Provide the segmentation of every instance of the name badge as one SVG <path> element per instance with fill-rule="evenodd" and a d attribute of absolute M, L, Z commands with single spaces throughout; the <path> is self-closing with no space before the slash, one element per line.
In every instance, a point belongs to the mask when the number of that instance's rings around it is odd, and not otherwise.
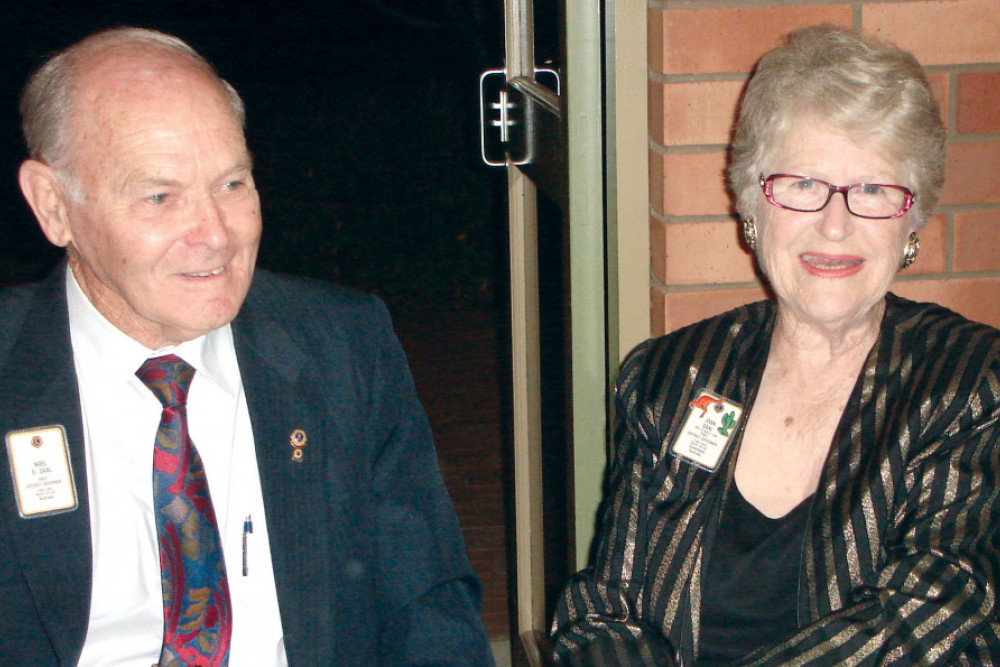
<path fill-rule="evenodd" d="M 78 503 L 65 429 L 60 425 L 42 427 L 10 432 L 6 435 L 6 445 L 19 513 L 22 518 L 36 518 L 77 509 Z"/>
<path fill-rule="evenodd" d="M 714 472 L 718 467 L 736 432 L 743 413 L 743 407 L 732 401 L 702 388 L 689 404 L 687 413 L 670 449 L 672 454 L 710 472 Z"/>

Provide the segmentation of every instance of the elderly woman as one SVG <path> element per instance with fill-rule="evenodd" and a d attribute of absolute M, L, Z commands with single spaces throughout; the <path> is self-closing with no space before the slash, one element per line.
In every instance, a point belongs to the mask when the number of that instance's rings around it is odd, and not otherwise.
<path fill-rule="evenodd" d="M 936 201 L 943 182 L 944 132 L 925 76 L 913 56 L 896 48 L 828 25 L 800 30 L 763 58 L 745 93 L 734 141 L 730 179 L 747 242 L 776 300 L 751 304 L 640 345 L 624 363 L 618 383 L 614 454 L 595 564 L 569 582 L 553 625 L 557 661 L 570 664 L 789 665 L 991 665 L 1000 663 L 997 590 L 1000 549 L 1000 333 L 935 305 L 911 302 L 887 292 L 897 272 L 917 258 L 919 232 Z"/>

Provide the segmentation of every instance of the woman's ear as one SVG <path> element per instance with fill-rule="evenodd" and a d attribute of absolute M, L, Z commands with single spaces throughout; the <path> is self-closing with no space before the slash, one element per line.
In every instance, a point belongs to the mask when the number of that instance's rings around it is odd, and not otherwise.
<path fill-rule="evenodd" d="M 64 248 L 72 239 L 68 217 L 68 195 L 63 185 L 51 167 L 36 160 L 29 159 L 23 162 L 19 170 L 18 180 L 22 193 L 33 212 L 44 234 L 51 243 Z"/>

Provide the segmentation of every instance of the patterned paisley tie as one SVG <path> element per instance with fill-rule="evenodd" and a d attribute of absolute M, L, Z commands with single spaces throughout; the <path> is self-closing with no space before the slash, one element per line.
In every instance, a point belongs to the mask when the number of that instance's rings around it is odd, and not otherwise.
<path fill-rule="evenodd" d="M 227 665 L 232 631 L 231 605 L 220 536 L 201 459 L 189 435 L 186 408 L 187 394 L 195 369 L 174 354 L 147 360 L 136 374 L 163 405 L 160 424 L 156 435 L 153 471 L 154 508 L 158 535 L 164 610 L 164 637 L 159 666 L 210 667 Z"/>

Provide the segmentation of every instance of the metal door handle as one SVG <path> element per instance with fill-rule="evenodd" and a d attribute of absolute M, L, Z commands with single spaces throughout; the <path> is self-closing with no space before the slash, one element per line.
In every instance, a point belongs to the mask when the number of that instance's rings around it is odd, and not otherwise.
<path fill-rule="evenodd" d="M 558 72 L 548 68 L 535 69 L 534 80 L 523 78 L 529 85 L 512 85 L 507 81 L 505 69 L 491 69 L 480 74 L 480 131 L 481 157 L 486 165 L 502 167 L 509 161 L 517 166 L 530 163 L 534 153 L 530 116 L 532 103 L 540 103 L 552 113 L 559 114 L 558 105 L 561 84 Z M 538 94 L 532 94 L 532 89 L 536 89 Z"/>

